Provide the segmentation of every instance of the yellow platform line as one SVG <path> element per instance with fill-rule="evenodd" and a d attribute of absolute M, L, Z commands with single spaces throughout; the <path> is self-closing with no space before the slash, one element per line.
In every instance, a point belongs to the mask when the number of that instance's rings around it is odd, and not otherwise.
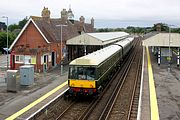
<path fill-rule="evenodd" d="M 5 119 L 8 120 L 12 120 L 16 118 L 24 113 L 39 103 L 54 93 L 63 87 L 68 84 L 68 81 L 67 81 L 63 83 L 49 92 L 44 95 L 38 99 L 31 103 L 30 104 L 19 111 L 7 118 Z"/>
<path fill-rule="evenodd" d="M 148 46 L 146 46 L 147 55 L 148 59 L 148 67 L 149 81 L 150 96 L 150 101 L 151 115 L 151 120 L 159 120 L 159 115 L 157 101 L 156 92 L 154 82 L 152 68 L 150 56 L 148 48 Z"/>

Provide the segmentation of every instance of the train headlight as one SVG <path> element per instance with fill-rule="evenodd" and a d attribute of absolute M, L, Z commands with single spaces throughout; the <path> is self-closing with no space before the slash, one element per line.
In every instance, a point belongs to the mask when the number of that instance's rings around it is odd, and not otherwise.
<path fill-rule="evenodd" d="M 93 86 L 94 85 L 90 84 L 90 88 L 93 88 Z"/>
<path fill-rule="evenodd" d="M 71 87 L 74 87 L 74 83 L 73 84 L 72 82 Z"/>

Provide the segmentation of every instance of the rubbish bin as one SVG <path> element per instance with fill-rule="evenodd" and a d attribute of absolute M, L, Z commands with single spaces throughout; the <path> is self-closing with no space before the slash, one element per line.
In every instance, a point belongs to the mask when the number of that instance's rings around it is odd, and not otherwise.
<path fill-rule="evenodd" d="M 7 70 L 7 91 L 13 92 L 17 92 L 16 85 L 16 78 L 18 70 Z"/>
<path fill-rule="evenodd" d="M 32 65 L 23 65 L 25 66 L 21 66 L 20 69 L 20 84 L 23 85 L 27 85 L 25 86 L 30 85 L 34 83 L 34 66 Z"/>

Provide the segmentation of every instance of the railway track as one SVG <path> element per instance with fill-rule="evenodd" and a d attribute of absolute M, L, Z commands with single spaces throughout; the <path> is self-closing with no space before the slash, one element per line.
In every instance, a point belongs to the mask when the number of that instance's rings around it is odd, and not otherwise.
<path fill-rule="evenodd" d="M 109 112 L 106 114 L 102 114 L 103 117 L 104 115 L 106 120 L 109 119 L 113 119 L 111 120 L 118 119 L 125 120 L 134 119 L 132 118 L 136 119 L 136 115 L 137 107 L 136 108 L 138 101 L 138 95 L 137 93 L 135 98 L 135 96 L 137 83 L 139 78 L 140 69 L 141 59 L 140 55 L 137 55 L 138 52 L 139 54 L 139 50 L 138 50 L 132 63 L 130 64 L 132 64 L 127 74 L 126 74 L 120 87 L 117 91 L 115 95 L 116 96 L 111 98 L 115 98 L 113 100 L 111 104 L 110 102 L 110 109 L 106 110 Z M 104 119 L 105 118 L 101 117 L 100 119 Z"/>
<path fill-rule="evenodd" d="M 61 97 L 57 99 L 49 105 L 44 109 L 39 112 L 34 116 L 31 118 L 29 119 L 32 120 L 55 120 L 59 114 L 60 115 L 65 109 L 68 109 L 66 108 L 75 102 L 72 100 L 68 101 L 63 99 L 63 97 Z"/>
<path fill-rule="evenodd" d="M 127 69 L 127 73 L 125 75 L 123 79 L 123 81 L 119 88 L 117 87 L 115 94 L 113 94 L 111 98 L 109 103 L 108 103 L 106 108 L 101 115 L 100 118 L 101 119 L 119 119 L 123 120 L 122 119 L 126 120 L 128 118 L 129 120 L 131 113 L 131 109 L 135 92 L 136 88 L 136 86 L 138 79 L 138 73 L 140 72 L 139 69 L 137 70 L 136 68 L 139 68 L 140 60 L 135 60 L 138 59 L 137 53 L 136 53 L 132 60 L 130 67 Z M 107 111 L 107 113 L 106 115 L 104 111 Z M 109 109 L 107 109 L 108 107 L 109 105 Z M 131 100 L 131 102 L 128 101 Z M 129 107 L 129 111 L 128 109 Z M 136 62 L 137 61 L 139 62 Z M 128 106 L 129 105 L 131 106 Z"/>
<path fill-rule="evenodd" d="M 111 113 L 115 113 L 117 112 L 113 112 L 115 109 L 115 104 L 113 106 L 111 110 L 110 109 L 112 105 L 110 105 L 110 104 L 114 98 L 114 97 L 117 93 L 116 89 L 118 89 L 120 85 L 123 86 L 123 78 L 125 78 L 125 76 L 128 76 L 128 69 L 131 70 L 131 65 L 129 64 L 136 65 L 137 65 L 137 62 L 132 61 L 137 57 L 137 55 L 138 47 L 139 42 L 137 42 L 134 49 L 130 50 L 132 51 L 132 55 L 129 54 L 123 62 L 123 66 L 121 66 L 121 69 L 117 70 L 116 74 L 114 75 L 112 79 L 104 90 L 102 94 L 97 98 L 93 98 L 85 100 L 64 100 L 63 98 L 59 98 L 59 100 L 58 100 L 50 106 L 48 106 L 45 110 L 41 111 L 40 115 L 38 115 L 32 119 L 53 119 L 59 120 L 63 119 L 74 120 L 83 120 L 90 119 L 94 120 L 99 119 L 114 119 L 113 114 Z M 136 101 L 138 102 L 137 98 L 132 97 L 132 93 L 131 95 L 125 97 L 126 100 L 126 98 L 130 101 L 126 102 L 124 100 L 120 100 L 119 104 L 124 105 L 117 113 L 119 114 L 123 116 L 126 114 L 126 118 L 131 119 L 135 118 L 132 116 L 136 116 L 136 109 L 137 111 L 136 105 Z M 130 87 L 126 87 L 130 84 L 132 85 L 136 82 L 129 82 L 122 90 L 126 91 L 123 93 L 127 94 L 127 91 L 135 91 L 133 96 L 138 96 L 138 89 L 135 88 L 137 87 L 132 87 L 133 90 L 129 90 Z M 120 94 L 121 98 L 124 97 L 121 90 Z M 133 72 L 137 71 L 137 67 L 134 67 Z M 136 78 L 131 76 L 133 76 L 134 75 L 130 75 L 129 79 Z M 124 81 L 128 81 L 127 79 L 124 79 Z M 127 113 L 123 111 L 126 109 Z M 132 99 L 134 100 L 130 100 L 130 98 Z M 125 108 L 125 106 L 129 106 L 127 107 Z M 128 89 L 125 89 L 125 88 L 129 88 Z M 117 104 L 118 103 L 114 102 L 115 103 Z M 123 104 L 126 103 L 126 105 Z M 135 115 L 132 114 L 135 113 Z"/>
<path fill-rule="evenodd" d="M 140 42 L 140 49 L 139 47 L 140 51 L 139 60 L 138 67 L 136 75 L 136 85 L 134 87 L 133 94 L 131 99 L 131 103 L 129 109 L 128 116 L 128 120 L 136 120 L 137 118 L 138 108 L 139 98 L 140 92 L 141 80 L 142 64 L 142 56 L 143 58 L 142 53 L 143 52 L 142 48 L 143 50 L 142 45 Z"/>
<path fill-rule="evenodd" d="M 128 116 L 128 120 L 136 120 L 137 118 L 138 107 L 139 99 L 140 89 L 141 77 L 141 73 L 140 75 L 142 68 L 141 62 L 142 63 L 141 59 L 139 61 L 139 66 L 137 72 L 138 72 L 136 78 L 136 85 L 134 86 L 133 95 L 131 99 L 131 102 L 129 111 Z M 139 57 L 141 58 L 143 57 Z"/>
<path fill-rule="evenodd" d="M 108 119 L 127 119 L 133 118 L 133 116 L 137 116 L 131 114 L 136 112 L 134 111 L 137 110 L 135 107 L 136 102 L 135 102 L 137 98 L 132 97 L 133 95 L 132 96 L 133 93 L 137 96 L 138 96 L 138 89 L 135 89 L 136 87 L 135 83 L 137 82 L 140 75 L 140 69 L 141 57 L 136 54 L 139 54 L 140 51 L 137 49 L 140 47 L 136 47 L 136 50 L 135 50 L 133 55 L 129 58 L 129 61 L 126 61 L 126 64 L 115 78 L 113 78 L 115 82 L 113 82 L 112 81 L 111 86 L 115 86 L 117 87 L 112 88 L 108 86 L 109 89 L 105 90 L 105 94 L 104 92 L 101 98 L 100 96 L 99 99 L 84 113 L 86 113 L 82 119 L 81 117 L 81 120 L 85 120 L 88 119 L 92 120 L 97 119 L 101 120 Z M 133 101 L 130 99 L 134 99 L 135 100 L 131 103 L 128 101 Z M 140 41 L 139 41 L 136 46 L 140 45 Z M 133 83 L 132 80 L 133 78 L 136 78 Z M 121 117 L 123 116 L 126 116 L 126 118 Z M 122 99 L 118 99 L 119 96 Z M 137 61 L 135 62 L 134 60 L 136 59 Z M 137 92 L 132 92 L 136 90 Z M 138 68 L 139 70 L 136 69 Z M 118 93 L 119 90 L 119 95 Z M 106 99 L 109 98 L 108 100 Z M 128 117 L 129 116 L 130 116 L 132 117 Z"/>
<path fill-rule="evenodd" d="M 69 120 L 78 120 L 83 116 L 81 115 L 85 114 L 84 112 L 88 107 L 94 103 L 95 99 L 94 97 L 94 99 L 90 98 L 92 100 L 80 100 L 80 99 L 75 101 L 64 110 L 56 119 L 56 120 L 60 120 L 64 119 Z"/>

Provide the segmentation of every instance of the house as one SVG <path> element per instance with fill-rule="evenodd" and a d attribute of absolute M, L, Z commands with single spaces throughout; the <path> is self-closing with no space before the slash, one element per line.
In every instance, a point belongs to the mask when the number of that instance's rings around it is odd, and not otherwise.
<path fill-rule="evenodd" d="M 4 22 L 0 22 L 0 31 L 4 31 L 6 28 L 6 26 Z"/>
<path fill-rule="evenodd" d="M 35 71 L 40 72 L 45 71 L 54 67 L 59 64 L 64 57 L 66 57 L 67 52 L 66 47 L 66 40 L 67 40 L 74 37 L 79 35 L 84 32 L 94 32 L 94 23 L 89 23 L 91 24 L 85 23 L 85 19 L 82 15 L 79 20 L 80 21 L 74 20 L 74 15 L 70 7 L 68 11 L 67 12 L 65 8 L 61 12 L 61 18 L 51 18 L 50 15 L 50 11 L 49 9 L 44 7 L 42 11 L 42 16 L 40 17 L 35 16 L 31 16 L 26 24 L 19 34 L 10 47 L 11 53 L 11 58 L 10 63 L 11 69 L 19 69 L 20 66 L 26 64 L 30 64 L 34 65 L 34 67 Z"/>

